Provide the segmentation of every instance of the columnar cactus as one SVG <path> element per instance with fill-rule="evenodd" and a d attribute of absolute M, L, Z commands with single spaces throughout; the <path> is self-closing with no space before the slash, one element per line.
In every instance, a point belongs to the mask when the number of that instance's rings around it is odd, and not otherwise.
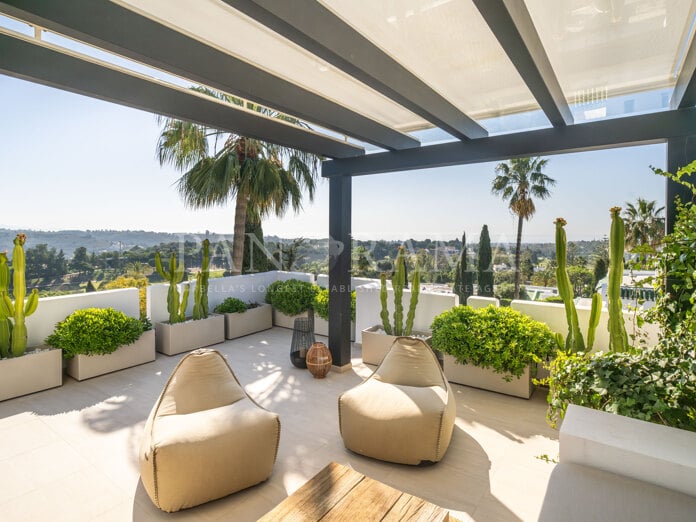
<path fill-rule="evenodd" d="M 559 296 L 563 299 L 568 327 L 568 333 L 565 340 L 565 350 L 569 352 L 585 351 L 585 343 L 580 329 L 578 317 L 574 302 L 574 295 L 572 285 L 567 270 L 566 246 L 565 219 L 557 218 L 554 222 L 556 229 L 555 239 L 557 268 L 556 273 L 557 285 Z M 594 343 L 596 328 L 599 322 L 602 301 L 600 296 L 596 291 L 592 297 L 592 303 L 587 336 L 587 351 L 591 350 Z"/>
<path fill-rule="evenodd" d="M 203 242 L 203 249 L 201 270 L 197 276 L 197 281 L 194 293 L 193 319 L 196 320 L 207 318 L 209 313 L 208 300 L 209 260 L 210 262 L 209 251 L 209 240 L 205 239 Z"/>
<path fill-rule="evenodd" d="M 612 207 L 610 211 L 611 217 L 611 226 L 609 242 L 609 258 L 608 287 L 607 291 L 608 301 L 609 321 L 608 326 L 610 341 L 609 349 L 616 352 L 624 352 L 628 345 L 628 340 L 624 320 L 620 295 L 624 265 L 623 261 L 625 234 L 625 225 L 623 220 L 620 216 L 621 207 Z"/>
<path fill-rule="evenodd" d="M 27 345 L 27 331 L 25 319 L 36 311 L 39 298 L 37 289 L 32 290 L 25 302 L 26 292 L 26 285 L 25 272 L 26 264 L 24 250 L 26 234 L 18 234 L 14 240 L 14 246 L 12 256 L 13 295 L 14 301 L 10 298 L 8 290 L 0 289 L 2 301 L 0 316 L 12 318 L 12 322 L 10 346 L 10 356 L 19 357 L 25 353 Z M 6 277 L 9 284 L 9 272 L 5 272 L 0 278 Z M 7 258 L 4 254 L 4 262 L 6 267 Z"/>
<path fill-rule="evenodd" d="M 11 344 L 11 333 L 12 325 L 5 308 L 4 304 L 0 304 L 0 358 L 4 358 L 9 357 Z M 9 292 L 9 279 L 10 278 L 7 254 L 6 252 L 0 252 L 0 300 L 4 299 L 1 296 Z"/>
<path fill-rule="evenodd" d="M 167 300 L 167 309 L 169 313 L 169 322 L 173 324 L 185 321 L 187 304 L 189 293 L 189 284 L 184 287 L 181 302 L 177 285 L 184 279 L 184 263 L 178 264 L 175 253 L 170 254 L 169 267 L 165 272 L 162 264 L 160 252 L 156 252 L 155 257 L 155 261 L 156 269 L 160 276 L 169 281 L 169 286 Z"/>
<path fill-rule="evenodd" d="M 411 335 L 415 316 L 415 311 L 418 301 L 420 286 L 420 275 L 418 269 L 414 273 L 412 284 L 411 294 L 405 328 L 403 318 L 403 290 L 406 283 L 405 249 L 402 245 L 398 251 L 396 262 L 395 272 L 392 280 L 392 286 L 394 294 L 394 323 L 393 327 L 390 325 L 387 304 L 387 291 L 386 274 L 381 275 L 381 282 L 380 299 L 382 307 L 380 315 L 385 333 L 398 336 L 405 335 Z"/>

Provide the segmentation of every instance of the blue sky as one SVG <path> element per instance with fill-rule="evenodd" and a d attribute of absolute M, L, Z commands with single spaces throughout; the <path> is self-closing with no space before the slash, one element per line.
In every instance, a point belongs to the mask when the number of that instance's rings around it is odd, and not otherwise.
<path fill-rule="evenodd" d="M 0 75 L 0 168 L 4 198 L 0 215 L 0 227 L 47 230 L 76 229 L 139 229 L 172 232 L 211 232 L 231 234 L 233 227 L 233 206 L 203 211 L 186 210 L 173 185 L 180 174 L 169 167 L 160 167 L 154 154 L 159 129 L 154 115 Z M 484 223 L 488 224 L 493 242 L 515 241 L 516 224 L 503 201 L 489 194 L 495 163 L 358 177 L 353 181 L 353 234 L 360 239 L 453 239 L 464 231 L 474 241 Z M 549 242 L 553 240 L 553 220 L 560 215 L 567 219 L 569 240 L 600 238 L 609 232 L 609 208 L 642 197 L 664 203 L 664 180 L 651 173 L 649 165 L 665 168 L 666 150 L 664 144 L 549 157 L 546 173 L 557 180 L 551 199 L 537 202 L 537 214 L 525 225 L 523 242 Z M 321 180 L 314 204 L 306 203 L 303 213 L 265 221 L 264 234 L 285 237 L 326 237 L 328 233 L 328 182 Z"/>

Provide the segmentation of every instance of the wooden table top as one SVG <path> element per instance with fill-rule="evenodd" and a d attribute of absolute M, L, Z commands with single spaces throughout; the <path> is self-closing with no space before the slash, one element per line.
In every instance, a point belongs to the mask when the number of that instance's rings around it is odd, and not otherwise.
<path fill-rule="evenodd" d="M 275 521 L 348 521 L 352 522 L 365 521 L 395 521 L 399 520 L 418 521 L 455 521 L 447 510 L 412 495 L 402 492 L 335 462 L 331 462 L 315 476 L 259 520 L 264 522 Z"/>

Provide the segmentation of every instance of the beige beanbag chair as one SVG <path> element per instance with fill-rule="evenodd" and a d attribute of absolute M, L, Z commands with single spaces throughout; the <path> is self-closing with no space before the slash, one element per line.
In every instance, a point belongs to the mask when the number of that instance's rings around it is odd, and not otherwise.
<path fill-rule="evenodd" d="M 398 337 L 380 365 L 371 376 L 358 386 L 349 390 L 339 397 L 339 420 L 341 434 L 346 448 L 362 455 L 390 462 L 416 465 L 424 461 L 437 462 L 441 460 L 449 445 L 456 415 L 456 406 L 453 394 L 434 353 L 422 340 L 409 337 Z"/>
<path fill-rule="evenodd" d="M 172 512 L 214 500 L 262 482 L 270 476 L 275 462 L 279 442 L 280 424 L 278 416 L 262 408 L 247 396 L 223 356 L 215 350 L 199 349 L 185 356 L 174 370 L 147 421 L 139 455 L 141 478 L 146 491 L 156 506 L 165 511 Z"/>

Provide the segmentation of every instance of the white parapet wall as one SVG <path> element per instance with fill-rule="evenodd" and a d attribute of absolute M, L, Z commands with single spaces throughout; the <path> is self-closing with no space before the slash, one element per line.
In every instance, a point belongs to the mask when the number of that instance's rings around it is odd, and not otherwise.
<path fill-rule="evenodd" d="M 63 320 L 74 311 L 87 308 L 113 308 L 135 318 L 140 317 L 139 306 L 139 295 L 137 287 L 67 295 L 40 298 L 36 312 L 25 319 L 28 333 L 28 347 L 43 345 L 46 337 L 52 333 L 57 323 Z"/>
<path fill-rule="evenodd" d="M 359 286 L 356 289 L 356 342 L 362 343 L 362 330 L 382 323 L 380 319 L 381 305 L 379 297 L 380 293 L 380 283 L 376 282 L 365 285 Z M 458 295 L 452 294 L 420 291 L 414 322 L 414 330 L 423 331 L 429 331 L 433 320 L 437 315 L 458 305 Z M 407 313 L 411 296 L 410 290 L 404 290 L 402 302 L 404 306 L 404 320 Z M 393 307 L 394 303 L 393 290 L 389 287 L 387 303 L 391 319 L 393 316 Z"/>
<path fill-rule="evenodd" d="M 379 283 L 379 279 L 375 279 L 360 277 L 351 277 L 351 287 L 353 291 L 358 287 L 366 284 Z M 316 278 L 316 284 L 323 288 L 328 288 L 329 284 L 329 276 L 325 274 L 319 274 Z"/>

